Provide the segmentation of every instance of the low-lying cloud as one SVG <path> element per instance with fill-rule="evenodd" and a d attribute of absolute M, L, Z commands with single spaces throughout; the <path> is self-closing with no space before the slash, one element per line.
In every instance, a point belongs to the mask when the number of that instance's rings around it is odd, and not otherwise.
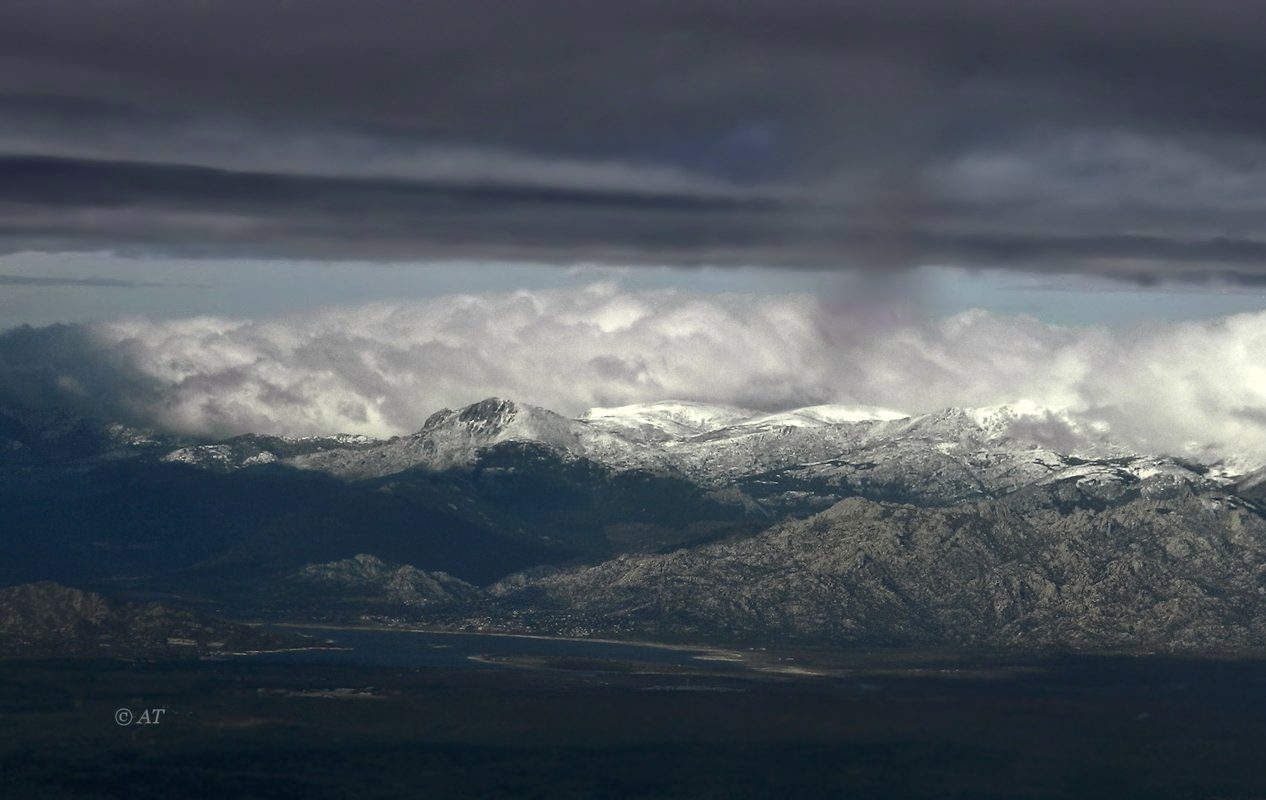
<path fill-rule="evenodd" d="M 205 317 L 167 320 L 131 319 L 96 325 L 16 329 L 0 336 L 0 399 L 94 411 L 181 432 L 225 435 L 251 430 L 303 434 L 344 431 L 383 436 L 414 431 L 431 412 L 497 394 L 573 414 L 588 408 L 672 398 L 775 409 L 830 402 L 878 405 L 915 413 L 946 407 L 1028 402 L 1066 408 L 1085 422 L 1103 422 L 1125 443 L 1153 452 L 1204 451 L 1266 461 L 1266 312 L 1125 330 L 1050 325 L 1028 317 L 1004 317 L 977 310 L 938 320 L 913 319 L 898 313 L 855 314 L 850 301 L 826 303 L 811 295 L 708 295 L 676 291 L 630 292 L 606 282 L 579 289 L 475 295 L 329 309 L 270 319 L 242 320 Z"/>

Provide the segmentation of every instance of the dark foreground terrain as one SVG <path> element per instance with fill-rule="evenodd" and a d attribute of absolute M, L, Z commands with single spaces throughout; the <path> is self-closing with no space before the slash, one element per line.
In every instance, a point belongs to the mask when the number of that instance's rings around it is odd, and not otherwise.
<path fill-rule="evenodd" d="M 243 659 L 181 662 L 0 661 L 0 792 L 9 797 L 502 798 L 686 797 L 907 798 L 1266 798 L 1266 662 L 1099 657 L 1013 662 L 930 655 L 800 653 L 792 663 L 772 654 L 749 654 L 755 668 L 790 663 L 819 675 L 799 675 L 699 660 L 696 666 L 536 654 L 462 666 L 411 668 Z M 144 709 L 166 708 L 158 724 L 140 724 Z M 131 725 L 115 723 L 121 707 L 133 714 Z"/>

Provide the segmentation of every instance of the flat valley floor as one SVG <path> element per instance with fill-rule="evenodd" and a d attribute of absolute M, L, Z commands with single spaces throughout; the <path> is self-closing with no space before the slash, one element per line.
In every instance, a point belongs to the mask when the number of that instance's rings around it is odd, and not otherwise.
<path fill-rule="evenodd" d="M 1187 660 L 1156 657 L 1053 657 L 1025 661 L 879 652 L 800 653 L 793 659 L 759 652 L 738 669 L 721 654 L 652 661 L 505 647 L 465 665 L 390 666 L 245 658 L 167 663 L 13 661 L 0 663 L 0 794 L 16 798 L 768 798 L 1266 798 L 1266 662 L 1258 660 Z M 139 724 L 144 709 L 166 708 L 157 725 Z M 126 707 L 132 724 L 119 725 L 114 715 Z"/>

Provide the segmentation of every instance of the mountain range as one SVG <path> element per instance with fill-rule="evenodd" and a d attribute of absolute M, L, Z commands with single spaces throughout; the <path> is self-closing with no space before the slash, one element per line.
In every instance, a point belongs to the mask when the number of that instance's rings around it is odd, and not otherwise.
<path fill-rule="evenodd" d="M 127 594 L 183 597 L 212 608 L 308 617 L 373 615 L 463 628 L 703 639 L 917 642 L 996 647 L 1240 649 L 1266 645 L 1263 512 L 1266 473 L 1125 448 L 1106 431 L 1059 410 L 1024 405 L 942 411 L 913 417 L 882 409 L 819 405 L 776 413 L 681 401 L 591 410 L 575 419 L 515 401 L 492 398 L 460 409 L 438 411 L 415 433 L 383 440 L 347 435 L 301 438 L 254 434 L 211 442 L 138 430 L 116 423 L 14 409 L 0 413 L 0 522 L 10 556 L 0 568 L 0 581 L 59 580 Z"/>

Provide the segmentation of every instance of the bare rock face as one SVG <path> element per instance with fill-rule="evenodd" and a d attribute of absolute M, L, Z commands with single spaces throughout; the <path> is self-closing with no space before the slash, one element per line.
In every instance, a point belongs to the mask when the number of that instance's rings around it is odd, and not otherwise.
<path fill-rule="evenodd" d="M 600 565 L 492 587 L 503 607 L 537 609 L 535 625 L 559 630 L 580 629 L 679 637 L 726 637 L 755 640 L 856 641 L 1088 649 L 1233 650 L 1266 646 L 1266 522 L 1255 505 L 1235 497 L 1179 489 L 1145 494 L 1106 509 L 1017 508 L 997 500 L 936 509 L 851 498 L 807 520 L 787 522 L 758 535 L 656 555 L 626 555 Z"/>
<path fill-rule="evenodd" d="M 304 637 L 282 634 L 155 604 L 134 604 L 111 601 L 95 593 L 44 582 L 0 589 L 0 657 L 54 658 L 71 657 L 189 657 L 221 653 L 284 649 L 314 644 Z"/>

